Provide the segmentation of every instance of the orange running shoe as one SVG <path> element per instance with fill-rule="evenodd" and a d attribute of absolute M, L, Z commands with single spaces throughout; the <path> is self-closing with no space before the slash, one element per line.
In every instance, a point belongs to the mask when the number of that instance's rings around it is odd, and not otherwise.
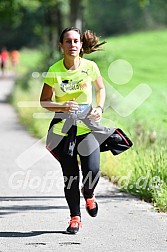
<path fill-rule="evenodd" d="M 98 212 L 98 205 L 94 196 L 91 198 L 86 199 L 86 209 L 90 216 L 92 217 L 96 217 Z"/>
<path fill-rule="evenodd" d="M 69 223 L 69 225 L 66 231 L 67 233 L 72 234 L 76 234 L 79 230 L 79 229 L 82 225 L 80 218 L 80 216 L 73 216 L 75 217 L 71 217 L 71 219 Z"/>

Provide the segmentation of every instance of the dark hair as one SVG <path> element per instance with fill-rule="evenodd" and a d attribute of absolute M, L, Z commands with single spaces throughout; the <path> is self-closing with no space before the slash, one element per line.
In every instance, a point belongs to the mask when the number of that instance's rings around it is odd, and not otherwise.
<path fill-rule="evenodd" d="M 105 44 L 106 42 L 104 41 L 98 44 L 99 38 L 100 37 L 97 37 L 95 33 L 89 30 L 86 30 L 82 35 L 81 30 L 75 27 L 66 27 L 62 32 L 60 36 L 59 42 L 62 43 L 63 43 L 64 35 L 66 32 L 71 31 L 75 31 L 79 33 L 82 44 L 83 42 L 82 47 L 80 53 L 81 58 L 83 55 L 84 54 L 89 54 L 96 51 L 101 50 L 101 45 Z"/>

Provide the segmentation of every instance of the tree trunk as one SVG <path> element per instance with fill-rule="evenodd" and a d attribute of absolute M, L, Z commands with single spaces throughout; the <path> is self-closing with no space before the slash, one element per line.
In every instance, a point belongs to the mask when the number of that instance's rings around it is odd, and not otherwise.
<path fill-rule="evenodd" d="M 45 7 L 45 18 L 46 24 L 48 28 L 48 33 L 49 39 L 48 37 L 50 56 L 52 58 L 54 58 L 54 54 L 55 50 L 59 50 L 58 49 L 59 36 L 62 30 L 62 22 L 61 5 L 58 3 L 53 4 L 55 5 L 51 4 L 53 5 L 46 4 Z"/>
<path fill-rule="evenodd" d="M 70 8 L 70 25 L 73 26 L 74 26 L 82 30 L 83 26 L 83 7 L 82 0 L 69 0 Z"/>

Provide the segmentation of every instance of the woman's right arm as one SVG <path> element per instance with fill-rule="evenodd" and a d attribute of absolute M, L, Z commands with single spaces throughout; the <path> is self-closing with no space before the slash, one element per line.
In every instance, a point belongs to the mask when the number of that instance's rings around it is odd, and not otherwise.
<path fill-rule="evenodd" d="M 62 104 L 61 103 L 57 103 L 52 101 L 53 92 L 53 88 L 45 83 L 44 84 L 41 94 L 40 99 L 40 103 L 42 107 L 50 111 L 57 112 L 72 112 L 74 110 L 78 110 L 78 106 L 76 102 L 74 101 L 68 101 Z"/>

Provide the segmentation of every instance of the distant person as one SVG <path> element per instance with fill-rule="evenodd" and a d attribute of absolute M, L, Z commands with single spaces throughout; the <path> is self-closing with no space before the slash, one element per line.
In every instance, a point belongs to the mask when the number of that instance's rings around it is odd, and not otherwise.
<path fill-rule="evenodd" d="M 10 54 L 11 62 L 13 69 L 16 70 L 16 67 L 19 63 L 19 59 L 20 55 L 19 51 L 15 50 L 12 50 Z"/>
<path fill-rule="evenodd" d="M 0 55 L 1 63 L 1 69 L 2 77 L 5 77 L 6 75 L 6 69 L 9 56 L 9 54 L 6 48 L 3 48 L 1 51 Z"/>
<path fill-rule="evenodd" d="M 101 120 L 105 98 L 105 89 L 99 69 L 95 62 L 82 58 L 83 54 L 93 52 L 99 49 L 101 44 L 97 44 L 98 39 L 94 33 L 88 30 L 82 34 L 78 28 L 72 27 L 68 27 L 61 32 L 59 44 L 63 54 L 63 58 L 51 66 L 49 69 L 45 79 L 40 99 L 42 107 L 54 112 L 58 116 L 62 114 L 66 116 L 81 113 L 90 108 L 89 119 L 95 122 Z M 65 126 L 64 121 L 58 118 L 58 121 L 54 120 L 51 123 L 51 130 L 49 131 L 56 142 L 59 142 L 55 148 L 50 151 L 60 163 L 64 178 L 65 188 L 64 186 L 65 197 L 69 207 L 71 219 L 67 228 L 67 233 L 74 234 L 78 232 L 81 224 L 80 198 L 79 179 L 79 172 L 78 155 L 81 163 L 81 169 L 83 177 L 83 182 L 82 193 L 86 203 L 86 208 L 88 213 L 91 217 L 95 217 L 98 212 L 98 205 L 94 193 L 94 191 L 98 183 L 100 175 L 100 150 L 98 142 L 95 137 L 91 134 L 91 130 L 81 121 L 77 121 L 76 127 L 72 128 L 71 134 L 76 134 L 76 140 L 74 148 L 72 152 L 71 145 L 67 142 L 70 140 L 68 135 L 62 132 Z M 92 107 L 93 95 L 92 90 L 92 86 L 95 86 L 96 106 Z M 84 150 L 90 153 L 85 155 L 77 149 L 82 145 L 83 145 Z M 53 93 L 55 93 L 55 101 L 52 100 Z M 48 143 L 48 149 L 51 148 Z M 75 131 L 77 127 L 77 132 Z"/>

